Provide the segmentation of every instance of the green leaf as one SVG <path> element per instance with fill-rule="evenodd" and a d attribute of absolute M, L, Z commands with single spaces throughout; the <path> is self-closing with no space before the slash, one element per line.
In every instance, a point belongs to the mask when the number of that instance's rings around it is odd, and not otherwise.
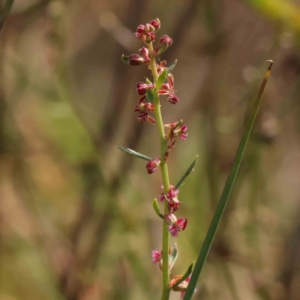
<path fill-rule="evenodd" d="M 171 253 L 169 255 L 169 270 L 170 272 L 172 268 L 176 261 L 178 257 L 178 253 L 177 244 L 175 243 L 171 248 Z"/>
<path fill-rule="evenodd" d="M 162 85 L 165 81 L 167 77 L 168 71 L 167 69 L 163 69 L 165 70 L 160 74 L 156 84 L 156 89 L 158 90 L 160 89 Z"/>
<path fill-rule="evenodd" d="M 171 73 L 171 72 L 175 67 L 177 63 L 177 58 L 168 68 L 167 70 L 167 74 Z"/>
<path fill-rule="evenodd" d="M 121 146 L 117 147 L 122 151 L 123 151 L 129 154 L 145 160 L 150 161 L 153 159 L 149 157 L 135 151 L 131 149 Z"/>
<path fill-rule="evenodd" d="M 183 182 L 186 178 L 193 170 L 198 158 L 198 157 L 197 155 L 195 159 L 184 174 L 176 185 L 175 188 L 175 190 L 179 188 L 182 184 Z"/>
<path fill-rule="evenodd" d="M 195 263 L 194 261 L 188 268 L 187 270 L 180 280 L 174 285 L 173 289 L 175 288 L 181 283 L 188 278 L 193 271 Z"/>
<path fill-rule="evenodd" d="M 155 92 L 154 89 L 151 89 L 147 91 L 146 96 L 146 97 L 149 103 L 150 102 L 151 104 L 155 104 L 154 103 Z"/>
<path fill-rule="evenodd" d="M 190 300 L 194 292 L 197 282 L 202 270 L 209 252 L 215 235 L 221 220 L 224 211 L 232 190 L 246 147 L 251 132 L 261 103 L 263 93 L 268 80 L 273 63 L 271 60 L 269 67 L 265 74 L 259 89 L 257 98 L 254 104 L 251 114 L 238 148 L 236 154 L 234 161 L 229 174 L 222 193 L 217 207 L 204 241 L 200 252 L 189 284 L 184 297 L 184 300 Z"/>
<path fill-rule="evenodd" d="M 164 217 L 159 208 L 157 201 L 157 199 L 155 198 L 152 203 L 153 208 L 156 213 L 160 218 L 164 218 Z"/>

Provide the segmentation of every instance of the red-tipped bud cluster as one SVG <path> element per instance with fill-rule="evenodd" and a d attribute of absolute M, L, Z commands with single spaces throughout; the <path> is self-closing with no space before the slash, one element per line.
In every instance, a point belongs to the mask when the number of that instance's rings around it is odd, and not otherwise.
<path fill-rule="evenodd" d="M 159 91 L 157 92 L 161 95 L 166 95 L 169 97 L 167 98 L 170 103 L 175 104 L 178 102 L 179 102 L 179 98 L 175 95 L 174 84 L 174 78 L 172 74 L 170 72 L 167 77 L 167 79 L 168 83 L 163 83 Z"/>
<path fill-rule="evenodd" d="M 162 53 L 169 47 L 173 44 L 173 40 L 167 35 L 165 35 L 160 38 L 159 43 L 157 47 L 155 47 L 155 51 L 156 55 L 160 55 Z"/>
<path fill-rule="evenodd" d="M 160 20 L 158 19 L 154 19 L 156 20 L 152 20 L 151 22 L 144 25 L 142 25 L 142 24 L 138 26 L 136 31 L 135 34 L 136 37 L 146 43 L 149 43 L 154 41 L 155 39 L 155 33 L 160 27 Z"/>
<path fill-rule="evenodd" d="M 164 126 L 170 129 L 168 134 L 167 137 L 171 140 L 177 137 L 178 136 L 180 136 L 181 139 L 185 140 L 187 137 L 188 136 L 187 129 L 188 128 L 187 125 L 183 125 L 181 120 L 177 122 L 174 122 L 170 124 L 167 124 Z"/>
<path fill-rule="evenodd" d="M 179 190 L 174 188 L 174 186 L 170 185 L 170 190 L 166 193 L 162 193 L 159 197 L 160 202 L 167 201 L 168 203 L 168 207 L 169 213 L 163 216 L 168 225 L 169 223 L 169 230 L 170 234 L 174 237 L 177 237 L 180 231 L 184 230 L 186 227 L 188 222 L 187 218 L 177 218 L 174 214 L 178 209 L 181 203 L 180 201 L 179 203 L 178 196 Z"/>
<path fill-rule="evenodd" d="M 152 174 L 152 173 L 156 172 L 161 162 L 159 158 L 154 158 L 153 160 L 149 161 L 146 165 L 146 167 L 148 174 Z"/>
<path fill-rule="evenodd" d="M 147 92 L 149 90 L 155 87 L 154 86 L 151 82 L 151 84 L 149 84 L 142 82 L 138 82 L 136 88 L 137 86 L 137 93 L 140 95 L 145 95 Z"/>

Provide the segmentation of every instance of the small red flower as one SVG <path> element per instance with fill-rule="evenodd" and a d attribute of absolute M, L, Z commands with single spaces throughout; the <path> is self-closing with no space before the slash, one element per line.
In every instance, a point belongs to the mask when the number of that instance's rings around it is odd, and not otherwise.
<path fill-rule="evenodd" d="M 161 263 L 162 255 L 162 251 L 154 250 L 152 252 L 152 262 L 155 264 L 159 264 Z"/>
<path fill-rule="evenodd" d="M 158 92 L 159 94 L 163 95 L 167 95 L 168 97 L 168 101 L 173 104 L 176 104 L 179 100 L 179 98 L 175 95 L 174 84 L 174 78 L 172 74 L 170 73 L 169 72 L 167 79 L 168 83 L 163 84 Z"/>
<path fill-rule="evenodd" d="M 151 124 L 155 124 L 155 120 L 151 115 L 150 117 L 149 113 L 154 111 L 154 106 L 153 104 L 148 102 L 146 103 L 143 102 L 146 98 L 144 94 L 139 100 L 139 104 L 135 107 L 135 112 L 139 112 L 139 114 L 137 120 L 140 121 L 147 121 L 151 123 Z"/>
<path fill-rule="evenodd" d="M 157 69 L 157 71 L 159 75 L 163 72 L 167 63 L 167 61 L 165 60 L 161 61 L 160 61 L 159 65 L 158 63 L 156 67 Z"/>
<path fill-rule="evenodd" d="M 150 32 L 148 33 L 152 32 L 155 32 L 155 28 L 152 24 L 146 23 L 145 28 L 146 32 Z"/>
<path fill-rule="evenodd" d="M 150 23 L 155 29 L 155 31 L 158 31 L 160 29 L 161 23 L 159 19 L 157 18 L 154 20 L 150 21 Z"/>
<path fill-rule="evenodd" d="M 139 95 L 144 95 L 146 94 L 148 90 L 152 89 L 154 87 L 153 84 L 147 84 L 143 82 L 138 82 L 137 85 L 137 91 Z"/>
<path fill-rule="evenodd" d="M 168 47 L 172 45 L 173 41 L 172 38 L 171 38 L 167 35 L 165 35 L 161 37 L 159 41 L 159 44 L 166 44 Z"/>
<path fill-rule="evenodd" d="M 172 237 L 177 237 L 180 231 L 186 230 L 185 229 L 187 225 L 188 219 L 186 218 L 179 218 L 177 221 L 170 225 L 168 229 Z"/>
<path fill-rule="evenodd" d="M 128 61 L 129 65 L 133 66 L 137 66 L 143 64 L 145 61 L 145 59 L 141 56 L 137 54 L 131 54 L 128 59 Z"/>
<path fill-rule="evenodd" d="M 149 123 L 154 124 L 156 123 L 155 119 L 146 112 L 142 113 L 140 113 L 137 119 L 138 122 L 143 121 L 148 121 Z"/>
<path fill-rule="evenodd" d="M 144 47 L 143 46 L 140 50 L 139 48 L 139 52 L 142 57 L 143 57 L 145 63 L 146 61 L 147 63 L 150 62 L 149 52 L 148 48 Z"/>
<path fill-rule="evenodd" d="M 160 197 L 159 195 L 159 199 L 162 203 L 165 200 L 173 204 L 173 203 L 180 204 L 179 200 L 178 200 L 177 196 L 179 192 L 179 190 L 174 190 L 174 186 L 172 185 L 170 185 L 170 190 L 166 193 L 161 193 Z"/>
<path fill-rule="evenodd" d="M 173 42 L 172 38 L 171 38 L 167 35 L 165 35 L 160 38 L 158 46 L 154 49 L 157 56 L 164 52 L 167 48 L 171 46 Z"/>
<path fill-rule="evenodd" d="M 180 136 L 180 138 L 184 140 L 186 139 L 188 135 L 187 130 L 188 129 L 187 125 L 183 125 L 182 123 L 182 119 L 181 121 L 177 121 L 169 124 L 165 124 L 164 126 L 170 129 L 170 130 L 167 136 L 165 137 L 167 137 L 171 140 L 178 136 Z"/>
<path fill-rule="evenodd" d="M 142 34 L 145 32 L 145 25 L 141 25 L 143 24 L 139 25 L 137 28 L 137 31 L 135 32 Z"/>
<path fill-rule="evenodd" d="M 161 162 L 159 158 L 154 158 L 153 160 L 149 161 L 146 165 L 146 167 L 148 174 L 151 174 L 157 171 L 157 169 Z"/>
<path fill-rule="evenodd" d="M 176 202 L 178 203 L 174 202 L 170 202 L 169 201 L 168 206 L 169 213 L 175 213 L 178 209 L 181 203 L 182 202 Z"/>
<path fill-rule="evenodd" d="M 154 105 L 151 103 L 146 103 L 140 102 L 139 105 L 138 104 L 135 108 L 135 112 L 154 112 Z"/>

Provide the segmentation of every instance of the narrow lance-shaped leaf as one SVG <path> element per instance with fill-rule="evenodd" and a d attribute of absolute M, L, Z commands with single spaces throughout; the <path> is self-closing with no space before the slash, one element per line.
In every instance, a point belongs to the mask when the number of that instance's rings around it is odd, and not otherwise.
<path fill-rule="evenodd" d="M 175 188 L 175 190 L 179 188 L 182 184 L 186 178 L 193 170 L 198 158 L 198 157 L 197 155 L 195 159 L 184 174 L 176 185 Z"/>
<path fill-rule="evenodd" d="M 168 67 L 167 72 L 167 74 L 171 72 L 175 67 L 177 63 L 177 60 L 176 60 Z"/>
<path fill-rule="evenodd" d="M 153 159 L 149 157 L 135 151 L 131 149 L 121 146 L 117 147 L 122 151 L 123 151 L 129 154 L 145 160 L 147 161 L 151 161 Z"/>
<path fill-rule="evenodd" d="M 154 99 L 155 95 L 154 97 L 155 92 L 154 89 L 151 89 L 146 92 L 146 97 L 149 103 L 154 104 Z"/>
<path fill-rule="evenodd" d="M 229 174 L 222 193 L 217 207 L 209 228 L 204 241 L 200 252 L 189 284 L 183 300 L 190 300 L 194 292 L 197 282 L 202 270 L 213 241 L 215 235 L 222 217 L 224 211 L 232 190 L 246 147 L 251 132 L 258 112 L 264 90 L 268 80 L 273 62 L 269 60 L 270 64 L 268 69 L 266 72 L 259 89 L 257 98 L 253 108 L 248 122 L 238 148 L 236 154 L 232 167 Z"/>
<path fill-rule="evenodd" d="M 160 89 L 162 85 L 165 81 L 167 77 L 168 71 L 167 73 L 167 69 L 166 69 L 159 75 L 156 85 L 156 89 L 158 90 Z"/>

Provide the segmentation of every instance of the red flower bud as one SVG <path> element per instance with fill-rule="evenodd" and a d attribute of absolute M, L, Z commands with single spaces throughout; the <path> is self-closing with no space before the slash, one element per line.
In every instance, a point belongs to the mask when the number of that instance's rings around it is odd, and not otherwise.
<path fill-rule="evenodd" d="M 140 102 L 139 105 L 138 104 L 135 108 L 135 112 L 154 112 L 154 104 L 150 103 L 146 103 Z"/>
<path fill-rule="evenodd" d="M 143 24 L 140 25 L 137 27 L 137 31 L 136 32 L 140 34 L 143 34 L 145 31 L 145 25 L 141 25 Z"/>
<path fill-rule="evenodd" d="M 154 250 L 152 252 L 152 261 L 154 264 L 158 264 L 161 263 L 162 255 L 162 251 Z"/>
<path fill-rule="evenodd" d="M 146 43 L 148 43 L 153 42 L 155 39 L 155 33 L 153 32 L 148 32 L 146 35 L 146 41 L 145 39 Z"/>
<path fill-rule="evenodd" d="M 173 42 L 172 38 L 171 38 L 167 35 L 165 35 L 161 37 L 159 41 L 159 44 L 163 44 L 167 45 L 167 47 L 171 46 Z"/>
<path fill-rule="evenodd" d="M 159 19 L 157 17 L 156 19 L 151 21 L 150 24 L 154 27 L 156 31 L 160 29 L 161 24 Z"/>
<path fill-rule="evenodd" d="M 137 82 L 137 91 L 139 95 L 145 95 L 148 90 L 153 88 L 153 84 L 147 84 L 143 82 L 139 82 L 138 84 Z"/>
<path fill-rule="evenodd" d="M 165 51 L 168 47 L 172 45 L 173 41 L 168 35 L 165 35 L 161 37 L 159 41 L 159 45 L 155 48 L 155 51 L 156 55 L 159 55 Z"/>
<path fill-rule="evenodd" d="M 129 65 L 133 66 L 137 66 L 143 64 L 144 62 L 144 58 L 137 54 L 131 54 L 129 57 Z"/>
<path fill-rule="evenodd" d="M 170 103 L 173 104 L 177 104 L 175 103 L 179 102 L 179 98 L 177 97 L 173 91 L 171 91 L 170 93 L 169 91 L 168 97 L 169 98 L 167 98 Z"/>
<path fill-rule="evenodd" d="M 155 32 L 155 27 L 148 23 L 147 23 L 145 27 L 147 32 Z"/>
<path fill-rule="evenodd" d="M 123 62 L 132 66 L 137 66 L 142 64 L 146 62 L 146 60 L 141 56 L 137 54 L 132 54 L 128 56 L 122 55 L 122 60 Z M 147 61 L 148 63 L 148 60 Z"/>
<path fill-rule="evenodd" d="M 146 165 L 146 167 L 148 174 L 151 174 L 155 172 L 156 170 L 157 172 L 157 169 L 161 162 L 159 158 L 154 158 L 153 160 L 149 161 Z"/>
<path fill-rule="evenodd" d="M 149 52 L 148 48 L 144 47 L 140 49 L 139 48 L 139 52 L 144 59 L 144 62 L 150 62 Z"/>

